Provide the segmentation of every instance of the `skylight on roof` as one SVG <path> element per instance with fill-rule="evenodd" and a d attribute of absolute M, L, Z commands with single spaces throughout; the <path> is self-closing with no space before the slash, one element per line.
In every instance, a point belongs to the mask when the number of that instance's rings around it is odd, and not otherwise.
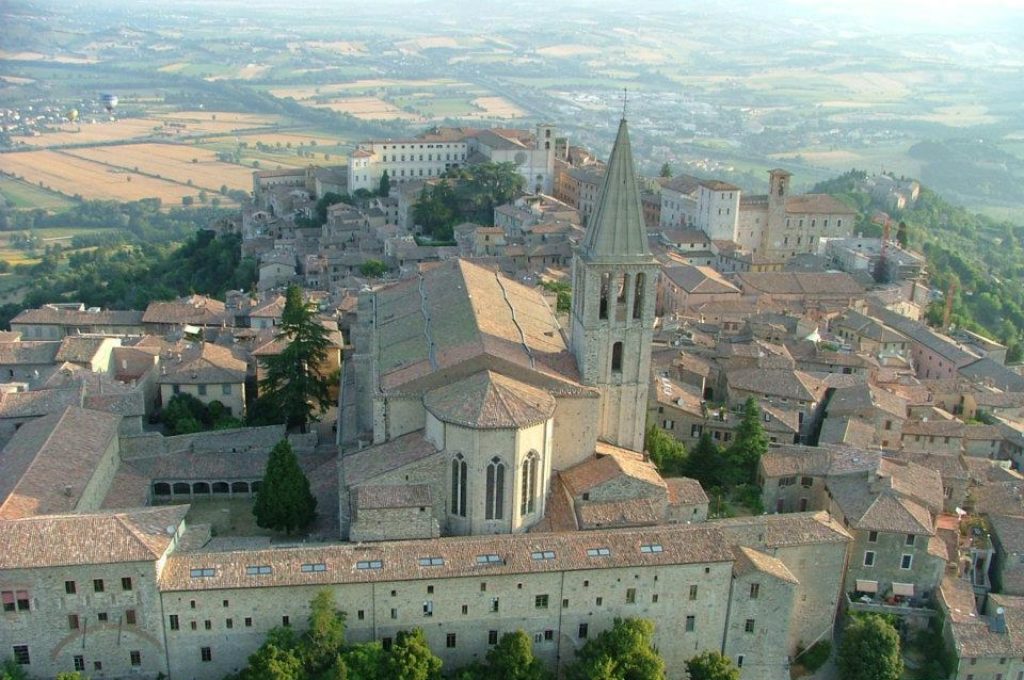
<path fill-rule="evenodd" d="M 196 568 L 194 569 L 190 569 L 190 578 L 199 578 L 214 577 L 216 574 L 216 568 Z"/>
<path fill-rule="evenodd" d="M 606 547 L 599 547 L 597 548 L 591 548 L 587 549 L 587 555 L 591 557 L 608 556 L 610 555 L 610 549 Z"/>
<path fill-rule="evenodd" d="M 499 555 L 495 554 L 480 554 L 482 555 L 477 555 L 476 560 L 477 564 L 493 564 L 502 563 L 503 561 Z"/>
<path fill-rule="evenodd" d="M 663 546 L 660 544 L 654 543 L 656 544 L 642 544 L 640 548 L 641 553 L 659 553 L 663 552 Z"/>
<path fill-rule="evenodd" d="M 440 566 L 444 565 L 444 559 L 441 557 L 422 557 L 418 559 L 419 566 Z"/>
<path fill-rule="evenodd" d="M 555 551 L 538 551 L 531 554 L 531 558 L 534 560 L 551 560 L 555 559 Z"/>
<path fill-rule="evenodd" d="M 356 563 L 356 568 L 360 570 L 381 569 L 382 567 L 382 560 L 372 560 L 370 561 L 360 561 Z"/>
<path fill-rule="evenodd" d="M 267 565 L 252 565 L 246 567 L 246 575 L 264 575 L 272 573 L 272 567 Z"/>
<path fill-rule="evenodd" d="M 311 573 L 312 572 L 326 572 L 326 563 L 306 563 L 301 565 L 301 572 Z"/>

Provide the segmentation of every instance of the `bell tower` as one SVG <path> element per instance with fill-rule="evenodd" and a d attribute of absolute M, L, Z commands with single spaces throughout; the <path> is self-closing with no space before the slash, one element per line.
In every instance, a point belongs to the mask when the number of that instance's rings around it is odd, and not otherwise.
<path fill-rule="evenodd" d="M 624 117 L 620 123 L 598 200 L 583 241 L 573 261 L 573 287 L 571 345 L 583 384 L 598 388 L 602 395 L 598 437 L 618 446 L 636 451 L 643 450 L 654 319 L 656 278 L 660 269 L 649 249 L 626 121 Z"/>

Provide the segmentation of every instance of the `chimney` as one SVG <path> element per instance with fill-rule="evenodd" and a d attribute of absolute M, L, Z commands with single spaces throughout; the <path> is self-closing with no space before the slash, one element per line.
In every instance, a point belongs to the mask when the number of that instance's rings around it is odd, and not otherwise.
<path fill-rule="evenodd" d="M 1007 634 L 1007 629 L 1005 619 L 1005 612 L 1004 608 L 999 606 L 989 620 L 989 628 L 991 632 L 1001 634 Z"/>

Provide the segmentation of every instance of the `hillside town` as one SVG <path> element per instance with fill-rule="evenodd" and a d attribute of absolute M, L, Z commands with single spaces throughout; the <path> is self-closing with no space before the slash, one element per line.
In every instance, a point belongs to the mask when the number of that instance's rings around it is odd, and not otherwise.
<path fill-rule="evenodd" d="M 400 632 L 417 626 L 447 671 L 480 662 L 503 634 L 523 629 L 547 669 L 563 670 L 582 646 L 626 616 L 653 620 L 655 644 L 674 678 L 702 651 L 720 651 L 746 680 L 789 679 L 809 648 L 836 640 L 845 618 L 859 611 L 892 615 L 905 639 L 937 625 L 959 680 L 1020 680 L 1024 670 L 1024 375 L 1007 361 L 1007 346 L 950 324 L 951 296 L 930 286 L 924 256 L 900 240 L 884 214 L 882 238 L 857 233 L 858 211 L 828 194 L 793 193 L 791 173 L 772 169 L 763 196 L 716 178 L 638 175 L 624 116 L 607 159 L 600 159 L 549 123 L 529 129 L 433 127 L 412 138 L 362 140 L 343 165 L 256 171 L 251 202 L 210 230 L 240 237 L 242 253 L 259 263 L 256 287 L 217 299 L 202 294 L 118 311 L 59 301 L 21 312 L 0 336 L 0 650 L 35 677 L 76 670 L 95 678 L 218 678 L 238 672 L 277 626 L 304 628 L 316 593 L 328 587 L 347 614 L 346 639 L 392 646 Z M 331 405 L 309 426 L 248 425 L 272 358 L 288 351 L 287 309 L 296 286 L 328 343 L 316 371 L 332 380 Z M 256 532 L 227 508 L 253 506 L 274 448 L 288 441 L 317 501 L 315 522 L 295 535 Z M 483 218 L 450 220 L 450 235 L 425 228 L 426 202 L 452 185 L 473 186 L 484 178 L 516 187 Z M 895 211 L 919 199 L 916 181 L 877 174 L 864 187 Z M 184 395 L 202 404 L 214 424 L 181 432 L 168 426 L 167 406 Z M 691 465 L 667 466 L 650 443 L 655 434 L 685 446 Z M 727 456 L 754 428 L 766 443 L 741 471 Z M 946 300 L 943 323 L 927 325 L 925 309 Z"/>

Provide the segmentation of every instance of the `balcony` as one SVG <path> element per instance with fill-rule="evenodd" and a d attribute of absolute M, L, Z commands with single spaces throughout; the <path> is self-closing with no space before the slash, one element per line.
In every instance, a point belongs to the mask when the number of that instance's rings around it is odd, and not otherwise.
<path fill-rule="evenodd" d="M 893 595 L 891 587 L 885 597 L 880 597 L 877 592 L 854 591 L 846 593 L 847 608 L 851 611 L 884 614 L 894 614 L 898 616 L 909 616 L 930 617 L 935 616 L 936 612 L 931 606 L 930 600 L 919 597 L 907 595 Z M 898 586 L 903 584 L 893 584 Z"/>

